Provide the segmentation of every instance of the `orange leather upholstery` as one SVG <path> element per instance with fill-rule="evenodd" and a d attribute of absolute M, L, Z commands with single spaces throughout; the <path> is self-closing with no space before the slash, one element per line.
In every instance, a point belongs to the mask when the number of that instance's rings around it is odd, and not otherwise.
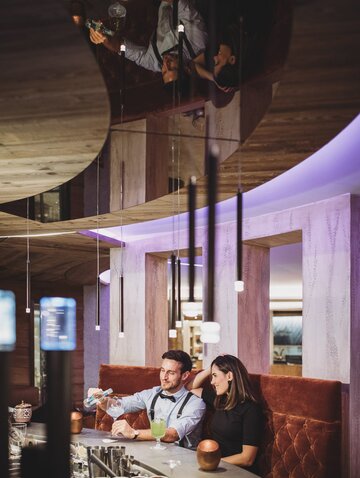
<path fill-rule="evenodd" d="M 341 382 L 295 377 L 263 375 L 250 375 L 254 387 L 264 408 L 266 423 L 261 447 L 259 453 L 259 465 L 262 478 L 338 478 L 341 474 Z M 130 394 L 159 385 L 159 368 L 111 365 L 100 365 L 99 386 L 104 389 L 111 387 L 118 396 Z M 122 415 L 135 429 L 149 428 L 148 418 L 145 412 Z M 96 415 L 96 429 L 111 430 L 112 419 L 98 408 Z M 204 426 L 204 436 L 208 435 L 208 422 L 212 415 L 206 414 Z"/>

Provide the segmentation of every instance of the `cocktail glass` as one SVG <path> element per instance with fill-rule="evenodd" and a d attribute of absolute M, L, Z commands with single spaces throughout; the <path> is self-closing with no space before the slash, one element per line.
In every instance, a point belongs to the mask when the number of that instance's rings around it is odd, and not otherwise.
<path fill-rule="evenodd" d="M 169 466 L 170 470 L 170 477 L 172 478 L 173 476 L 174 469 L 178 466 L 181 465 L 181 461 L 172 459 L 170 459 L 164 462 L 164 464 L 167 464 Z"/>
<path fill-rule="evenodd" d="M 99 404 L 100 408 L 104 410 L 113 420 L 113 422 L 120 416 L 124 413 L 124 409 L 122 406 L 121 401 L 119 398 L 115 397 L 105 397 Z"/>
<path fill-rule="evenodd" d="M 151 447 L 150 448 L 154 450 L 163 450 L 167 448 L 161 444 L 161 438 L 165 436 L 166 430 L 166 422 L 165 418 L 161 417 L 156 417 L 151 422 L 151 431 L 152 435 L 156 440 L 156 445 Z"/>

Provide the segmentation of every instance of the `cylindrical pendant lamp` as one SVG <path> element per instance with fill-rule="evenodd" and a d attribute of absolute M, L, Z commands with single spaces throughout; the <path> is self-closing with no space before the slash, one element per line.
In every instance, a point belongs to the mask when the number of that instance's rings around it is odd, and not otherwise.
<path fill-rule="evenodd" d="M 236 249 L 237 257 L 236 261 L 237 265 L 237 271 L 236 280 L 234 286 L 236 292 L 242 292 L 244 289 L 243 275 L 242 252 L 242 240 L 243 232 L 242 234 L 243 211 L 243 196 L 241 191 L 239 190 L 237 194 L 237 221 L 236 225 L 237 229 L 237 238 Z"/>
<path fill-rule="evenodd" d="M 124 338 L 125 334 L 124 333 L 124 279 L 123 275 L 120 275 L 119 278 L 119 338 Z"/>
<path fill-rule="evenodd" d="M 172 254 L 170 259 L 171 261 L 171 290 L 170 305 L 171 303 L 170 312 L 170 321 L 169 334 L 169 338 L 175 338 L 177 334 L 176 331 L 176 315 L 177 311 L 176 304 L 176 258 L 175 254 Z"/>
<path fill-rule="evenodd" d="M 189 233 L 188 240 L 189 270 L 189 295 L 188 302 L 192 303 L 195 301 L 194 297 L 195 275 L 195 221 L 196 199 L 196 178 L 192 175 L 188 188 L 188 200 L 189 220 L 188 229 Z"/>

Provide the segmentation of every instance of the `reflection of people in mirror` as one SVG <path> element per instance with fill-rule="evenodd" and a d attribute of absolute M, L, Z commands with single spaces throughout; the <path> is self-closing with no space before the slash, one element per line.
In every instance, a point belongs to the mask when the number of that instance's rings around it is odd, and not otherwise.
<path fill-rule="evenodd" d="M 240 56 L 240 28 L 237 24 L 227 25 L 225 30 L 220 37 L 217 50 L 213 56 L 208 49 L 196 57 L 192 62 L 192 70 L 196 72 L 201 78 L 214 82 L 219 89 L 224 92 L 232 92 L 239 86 L 240 78 L 239 72 L 240 68 L 239 64 Z"/>
<path fill-rule="evenodd" d="M 125 57 L 146 69 L 156 72 L 162 73 L 164 83 L 169 83 L 175 81 L 178 75 L 178 37 L 177 26 L 173 24 L 173 4 L 172 0 L 162 0 L 159 7 L 157 27 L 150 40 L 148 46 L 141 46 L 134 43 L 127 39 L 110 38 L 98 31 L 90 29 L 90 38 L 93 43 L 98 44 L 102 44 L 110 50 L 119 53 L 121 44 L 125 44 Z M 179 0 L 178 5 L 178 21 L 184 25 L 185 33 L 184 38 L 183 59 L 185 64 L 202 53 L 205 49 L 207 38 L 206 28 L 202 17 L 189 2 L 189 0 Z"/>

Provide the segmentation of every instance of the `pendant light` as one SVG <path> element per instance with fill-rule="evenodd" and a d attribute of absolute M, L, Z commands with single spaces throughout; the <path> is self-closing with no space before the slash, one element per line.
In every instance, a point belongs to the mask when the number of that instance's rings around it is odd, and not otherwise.
<path fill-rule="evenodd" d="M 95 330 L 100 332 L 100 309 L 101 311 L 100 303 L 101 299 L 100 294 L 100 266 L 99 235 L 99 183 L 100 173 L 99 169 L 100 165 L 100 153 L 97 157 L 96 170 L 96 219 L 97 223 L 96 246 L 96 296 L 95 319 Z"/>
<path fill-rule="evenodd" d="M 244 290 L 243 271 L 243 249 L 242 245 L 243 239 L 243 194 L 241 188 L 241 114 L 242 96 L 241 92 L 242 64 L 243 36 L 243 19 L 241 16 L 240 21 L 240 31 L 239 40 L 240 44 L 239 53 L 239 82 L 240 104 L 239 139 L 239 146 L 237 167 L 238 169 L 238 186 L 237 199 L 236 232 L 236 262 L 237 266 L 236 275 L 236 279 L 234 283 L 234 288 L 236 292 L 241 292 Z"/>
<path fill-rule="evenodd" d="M 174 253 L 170 256 L 171 266 L 171 281 L 170 304 L 170 321 L 169 334 L 169 338 L 177 338 L 176 325 L 176 314 L 177 310 L 176 305 L 176 257 Z"/>
<path fill-rule="evenodd" d="M 237 221 L 236 225 L 237 231 L 236 252 L 237 256 L 236 255 L 237 271 L 237 278 L 234 284 L 235 292 L 242 292 L 244 289 L 244 285 L 242 273 L 242 233 L 243 211 L 243 196 L 241 191 L 239 190 L 237 194 Z"/>
<path fill-rule="evenodd" d="M 124 197 L 123 193 L 124 191 L 124 160 L 121 163 L 121 172 L 120 195 L 121 214 L 120 223 L 120 239 L 121 243 L 120 258 L 120 268 L 118 280 L 119 280 L 119 329 L 118 338 L 125 338 L 124 325 L 124 278 L 123 255 L 123 250 L 124 246 L 123 239 L 123 219 Z"/>
<path fill-rule="evenodd" d="M 172 139 L 171 153 L 172 165 L 172 187 L 173 209 L 172 229 L 173 239 L 173 252 L 170 257 L 171 269 L 170 315 L 170 323 L 168 335 L 172 339 L 177 338 L 177 328 L 181 328 L 181 273 L 180 269 L 181 265 L 179 249 L 179 196 L 180 176 L 179 172 L 180 166 L 180 140 L 178 135 L 177 138 L 177 174 L 175 174 L 175 137 L 173 134 Z M 177 28 L 178 34 L 178 76 L 177 81 L 173 82 L 173 108 L 175 109 L 176 105 L 181 103 L 181 84 L 183 72 L 183 57 L 182 53 L 183 47 L 183 38 L 184 30 L 182 25 L 178 25 L 178 0 L 174 0 L 172 5 L 173 23 L 174 28 Z M 177 177 L 176 185 L 177 189 L 178 213 L 178 231 L 177 258 L 175 254 L 175 217 L 176 213 L 175 194 L 175 177 Z M 175 128 L 175 116 L 174 114 L 174 130 Z"/>
<path fill-rule="evenodd" d="M 215 246 L 216 238 L 215 221 L 217 190 L 217 166 L 219 153 L 219 149 L 217 145 L 213 143 L 207 156 L 208 190 L 208 260 L 207 283 L 207 320 L 201 323 L 201 333 L 200 340 L 204 343 L 217 343 L 220 339 L 220 324 L 214 321 L 215 305 L 214 296 L 215 298 Z"/>
<path fill-rule="evenodd" d="M 31 287 L 31 274 L 30 251 L 30 218 L 29 220 L 30 213 L 29 198 L 27 198 L 26 203 L 26 212 L 27 222 L 26 229 L 27 227 L 26 248 L 26 306 L 25 311 L 27 315 L 31 313 L 30 303 Z"/>
<path fill-rule="evenodd" d="M 188 245 L 189 267 L 188 275 L 189 279 L 189 290 L 188 301 L 183 308 L 184 312 L 187 317 L 196 317 L 198 313 L 194 295 L 195 281 L 195 222 L 196 200 L 196 177 L 192 176 L 189 183 L 188 190 Z"/>

